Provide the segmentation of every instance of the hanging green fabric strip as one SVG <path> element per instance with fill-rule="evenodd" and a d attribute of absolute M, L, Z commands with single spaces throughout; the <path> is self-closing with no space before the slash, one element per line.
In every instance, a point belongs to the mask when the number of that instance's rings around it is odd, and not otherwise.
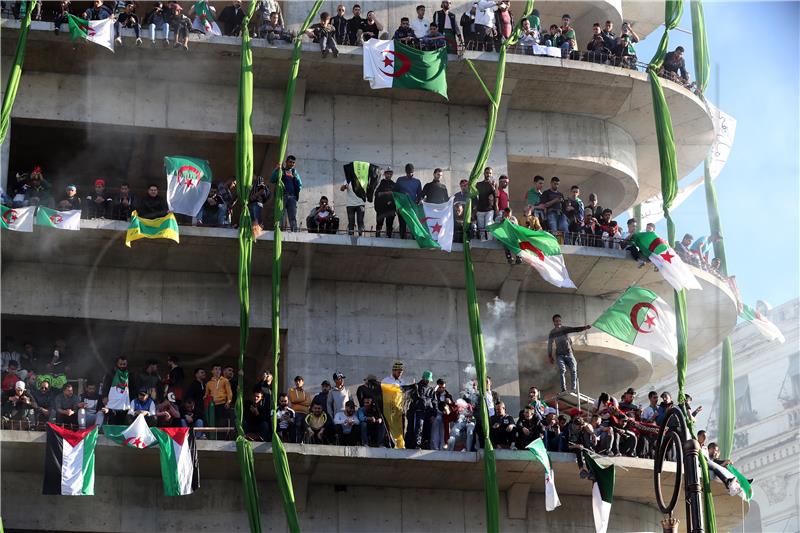
<path fill-rule="evenodd" d="M 701 93 L 704 93 L 708 85 L 710 74 L 710 67 L 707 37 L 704 19 L 704 12 L 701 0 L 691 0 L 692 27 L 695 77 L 696 83 Z"/>
<path fill-rule="evenodd" d="M 253 236 L 249 211 L 246 207 L 242 211 L 239 222 L 239 250 L 238 283 L 240 310 L 240 326 L 238 368 L 239 385 L 235 402 L 236 449 L 241 472 L 250 532 L 261 533 L 261 526 L 257 483 L 255 476 L 254 457 L 251 443 L 245 437 L 242 424 L 243 414 L 243 392 L 245 388 L 244 371 L 244 362 L 249 336 L 249 308 Z M 246 206 L 252 182 L 253 166 L 253 145 L 252 122 L 253 87 L 252 56 L 249 35 L 246 31 L 242 33 L 236 140 L 236 166 L 237 192 L 239 203 Z M 247 26 L 255 8 L 255 2 L 251 2 L 246 9 L 243 27 Z"/>
<path fill-rule="evenodd" d="M 479 422 L 486 436 L 483 454 L 486 504 L 486 528 L 489 533 L 499 533 L 499 490 L 497 478 L 495 452 L 490 439 L 488 408 L 486 400 L 493 401 L 486 397 L 486 378 L 487 374 L 485 348 L 480 319 L 480 311 L 471 256 L 469 232 L 465 232 L 463 245 L 469 329 L 480 397 Z M 477 195 L 476 185 L 482 175 L 490 154 L 494 140 L 505 74 L 507 48 L 517 43 L 521 30 L 521 21 L 526 19 L 533 11 L 533 0 L 527 0 L 524 12 L 520 17 L 510 38 L 500 46 L 495 79 L 494 92 L 490 92 L 470 60 L 466 60 L 489 98 L 489 115 L 485 134 L 469 179 L 469 188 L 470 194 L 465 205 L 465 220 L 471 220 L 473 197 Z"/>
<path fill-rule="evenodd" d="M 11 114 L 21 78 L 25 56 L 27 39 L 31 23 L 31 18 L 33 10 L 33 2 L 28 1 L 24 1 L 19 11 L 25 10 L 25 14 L 21 21 L 13 64 L 12 63 L 0 113 L 0 145 L 4 142 L 9 130 Z"/>
<path fill-rule="evenodd" d="M 302 36 L 310 26 L 322 6 L 322 0 L 316 0 L 299 31 L 295 40 L 289 75 L 286 90 L 279 142 L 279 150 L 275 196 L 274 229 L 274 245 L 272 267 L 272 305 L 271 336 L 273 360 L 273 375 L 272 392 L 273 412 L 277 412 L 280 350 L 280 302 L 282 250 L 282 235 L 281 226 L 284 210 L 283 194 L 284 190 L 283 176 L 280 170 L 286 156 L 292 107 L 302 50 Z M 300 528 L 288 459 L 285 449 L 277 433 L 277 418 L 272 416 L 272 454 L 278 485 L 280 490 L 288 527 L 292 533 L 300 533 Z"/>

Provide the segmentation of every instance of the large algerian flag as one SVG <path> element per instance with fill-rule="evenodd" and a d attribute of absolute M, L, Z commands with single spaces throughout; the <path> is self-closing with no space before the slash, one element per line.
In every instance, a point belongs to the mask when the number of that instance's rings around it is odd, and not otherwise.
<path fill-rule="evenodd" d="M 354 161 L 344 165 L 344 172 L 347 183 L 351 184 L 353 192 L 357 196 L 366 202 L 372 202 L 375 190 L 379 181 L 379 167 L 368 162 Z"/>
<path fill-rule="evenodd" d="M 71 230 L 75 231 L 80 230 L 81 210 L 60 211 L 40 206 L 36 209 L 35 225 L 67 230 Z"/>
<path fill-rule="evenodd" d="M 144 414 L 139 414 L 133 422 L 129 426 L 109 425 L 104 425 L 104 433 L 106 437 L 118 443 L 128 447 L 142 449 L 158 445 L 158 443 L 146 421 Z"/>
<path fill-rule="evenodd" d="M 190 494 L 199 487 L 199 472 L 196 447 L 193 431 L 187 427 L 166 427 L 162 428 L 153 428 L 152 432 L 158 442 L 162 477 L 165 495 L 170 496 L 177 496 Z"/>
<path fill-rule="evenodd" d="M 663 300 L 650 290 L 634 286 L 626 290 L 592 325 L 597 328 L 622 341 L 637 347 L 665 355 L 675 361 L 678 350 L 676 336 L 676 320 L 673 311 Z"/>
<path fill-rule="evenodd" d="M 746 501 L 750 501 L 752 497 L 752 488 L 750 482 L 747 477 L 737 470 L 732 464 L 728 464 L 726 468 L 734 475 L 740 486 L 741 490 L 739 496 Z"/>
<path fill-rule="evenodd" d="M 764 337 L 771 341 L 777 340 L 781 343 L 785 343 L 785 338 L 777 326 L 769 320 L 756 309 L 744 304 L 739 317 L 753 324 Z"/>
<path fill-rule="evenodd" d="M 452 196 L 447 202 L 439 204 L 424 202 L 420 205 L 414 203 L 405 193 L 392 193 L 398 214 L 403 217 L 410 232 L 417 242 L 420 248 L 439 248 L 447 252 L 451 251 L 454 233 L 453 208 L 453 200 Z"/>
<path fill-rule="evenodd" d="M 492 224 L 486 227 L 497 240 L 523 261 L 537 270 L 544 279 L 555 286 L 563 288 L 576 288 L 567 271 L 557 239 L 549 232 L 531 230 L 513 223 L 508 218 L 499 223 Z"/>
<path fill-rule="evenodd" d="M 371 89 L 394 88 L 419 89 L 437 93 L 447 99 L 447 48 L 443 47 L 433 51 L 422 51 L 408 46 L 399 41 L 371 39 L 363 44 L 363 78 L 370 82 Z"/>
<path fill-rule="evenodd" d="M 208 197 L 212 182 L 212 172 L 208 161 L 196 158 L 183 156 L 166 156 L 164 160 L 164 168 L 167 180 L 167 199 L 170 211 L 190 216 L 196 216 Z"/>
<path fill-rule="evenodd" d="M 12 208 L 5 206 L 0 206 L 2 210 L 2 217 L 0 220 L 0 226 L 3 230 L 7 230 L 25 232 L 32 232 L 33 228 L 36 208 L 36 206 L 16 208 Z"/>
<path fill-rule="evenodd" d="M 554 511 L 561 503 L 557 493 L 554 479 L 554 475 L 546 448 L 542 438 L 537 438 L 526 447 L 543 466 L 545 471 L 545 495 L 546 511 Z"/>
<path fill-rule="evenodd" d="M 631 235 L 631 241 L 640 251 L 645 258 L 649 258 L 664 278 L 675 290 L 688 289 L 702 289 L 699 283 L 688 267 L 668 244 L 654 232 L 639 232 Z"/>
<path fill-rule="evenodd" d="M 114 52 L 114 34 L 113 29 L 114 23 L 114 19 L 110 17 L 102 20 L 90 21 L 68 14 L 68 24 L 72 40 L 82 38 L 100 45 Z"/>
<path fill-rule="evenodd" d="M 47 441 L 44 472 L 43 495 L 94 495 L 94 474 L 95 448 L 97 440 L 98 430 L 97 426 L 77 431 L 66 429 L 51 423 L 47 423 Z"/>
<path fill-rule="evenodd" d="M 593 459 L 589 453 L 582 451 L 588 470 L 592 473 L 594 480 L 592 492 L 592 502 L 594 522 L 597 533 L 604 533 L 607 531 L 612 503 L 615 481 L 615 468 L 613 464 L 606 466 L 601 466 Z"/>
<path fill-rule="evenodd" d="M 151 239 L 170 239 L 179 244 L 179 231 L 176 219 L 173 213 L 168 213 L 166 216 L 155 219 L 145 219 L 139 217 L 137 211 L 133 211 L 127 231 L 125 244 L 129 247 L 133 241 L 144 238 Z"/>
<path fill-rule="evenodd" d="M 131 406 L 129 386 L 129 371 L 116 368 L 107 394 L 108 400 L 107 408 L 115 410 L 123 410 L 127 411 Z"/>

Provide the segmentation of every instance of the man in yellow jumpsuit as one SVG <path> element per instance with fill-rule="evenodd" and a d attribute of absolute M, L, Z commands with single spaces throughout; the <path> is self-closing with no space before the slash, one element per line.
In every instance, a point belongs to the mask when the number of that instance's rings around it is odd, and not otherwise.
<path fill-rule="evenodd" d="M 392 367 L 392 373 L 381 381 L 381 385 L 383 400 L 383 411 L 387 426 L 388 431 L 391 437 L 395 442 L 396 449 L 405 449 L 404 436 L 404 396 L 403 387 L 405 383 L 402 379 L 402 375 L 404 371 L 404 363 L 401 361 L 395 361 Z"/>

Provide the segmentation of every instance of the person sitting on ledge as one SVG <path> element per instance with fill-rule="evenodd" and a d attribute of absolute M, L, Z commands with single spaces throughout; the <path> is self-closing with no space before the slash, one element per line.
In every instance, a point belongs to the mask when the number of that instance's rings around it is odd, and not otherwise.
<path fill-rule="evenodd" d="M 305 422 L 306 431 L 305 432 L 307 442 L 313 444 L 327 444 L 326 429 L 328 418 L 322 407 L 319 403 L 313 403 L 311 407 L 311 413 L 306 417 Z"/>
<path fill-rule="evenodd" d="M 355 404 L 352 400 L 348 400 L 345 404 L 344 410 L 337 412 L 334 418 L 334 423 L 336 430 L 339 445 L 344 446 L 354 446 L 360 444 L 360 437 L 361 431 L 359 427 L 360 422 L 355 409 Z"/>

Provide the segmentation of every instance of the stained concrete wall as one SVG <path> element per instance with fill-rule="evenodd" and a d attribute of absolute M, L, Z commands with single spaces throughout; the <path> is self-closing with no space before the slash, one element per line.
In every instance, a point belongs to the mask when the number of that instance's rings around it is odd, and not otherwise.
<path fill-rule="evenodd" d="M 164 497 L 160 481 L 153 477 L 120 477 L 96 476 L 94 497 L 41 496 L 42 473 L 15 472 L 4 476 L 2 485 L 3 521 L 6 528 L 35 531 L 52 530 L 88 532 L 195 531 L 224 532 L 249 531 L 240 480 L 203 479 L 201 490 L 190 496 Z M 299 515 L 303 532 L 373 532 L 378 531 L 417 533 L 422 531 L 485 532 L 485 507 L 483 493 L 466 487 L 447 490 L 407 489 L 364 486 L 348 486 L 338 491 L 332 485 L 311 485 L 308 490 L 308 502 Z M 527 519 L 510 519 L 507 514 L 506 493 L 500 493 L 500 530 L 506 532 L 546 532 L 583 533 L 594 530 L 590 496 L 573 496 L 562 498 L 562 506 L 553 512 L 545 512 L 543 494 L 530 493 L 527 504 Z M 609 531 L 657 531 L 660 519 L 658 511 L 645 505 L 616 499 L 612 508 Z M 287 528 L 276 484 L 259 482 L 262 530 L 269 532 L 285 532 Z"/>

